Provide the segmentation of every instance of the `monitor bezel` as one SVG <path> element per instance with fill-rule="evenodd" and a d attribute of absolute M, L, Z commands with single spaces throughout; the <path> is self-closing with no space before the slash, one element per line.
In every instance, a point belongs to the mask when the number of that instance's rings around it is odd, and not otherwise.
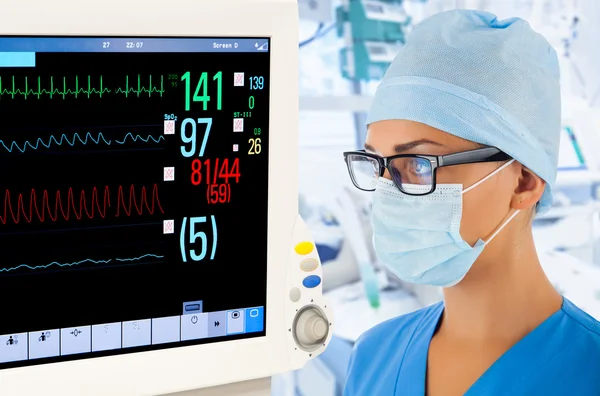
<path fill-rule="evenodd" d="M 10 395 L 129 395 L 164 394 L 219 385 L 227 383 L 265 377 L 290 369 L 285 324 L 285 279 L 292 233 L 298 210 L 298 153 L 298 10 L 295 0 L 172 0 L 168 2 L 149 2 L 138 0 L 121 1 L 111 0 L 82 2 L 75 0 L 13 2 L 1 0 L 3 15 L 0 36 L 132 37 L 269 37 L 271 42 L 269 157 L 267 299 L 266 308 L 266 336 L 160 350 L 0 370 L 0 393 Z M 177 17 L 165 18 L 171 11 Z"/>

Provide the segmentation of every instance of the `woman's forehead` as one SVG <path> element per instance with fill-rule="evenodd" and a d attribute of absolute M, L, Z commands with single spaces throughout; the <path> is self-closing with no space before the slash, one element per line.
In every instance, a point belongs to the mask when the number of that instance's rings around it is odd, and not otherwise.
<path fill-rule="evenodd" d="M 365 146 L 366 150 L 385 156 L 406 153 L 423 153 L 422 150 L 426 149 L 428 154 L 433 154 L 440 155 L 457 151 L 473 149 L 477 144 L 450 134 L 425 124 L 406 120 L 384 120 L 369 125 Z"/>

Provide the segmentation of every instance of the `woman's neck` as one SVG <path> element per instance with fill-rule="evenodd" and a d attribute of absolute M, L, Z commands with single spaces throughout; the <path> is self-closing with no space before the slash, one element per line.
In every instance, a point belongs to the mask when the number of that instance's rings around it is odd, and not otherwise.
<path fill-rule="evenodd" d="M 550 316 L 561 308 L 563 300 L 561 295 L 554 288 L 546 276 L 539 262 L 531 232 L 522 232 L 515 238 L 518 242 L 511 243 L 500 237 L 486 248 L 473 267 L 461 283 L 453 287 L 444 289 L 445 309 L 440 329 L 447 336 L 457 339 L 464 339 L 487 341 L 498 340 L 512 343 L 521 339 Z"/>

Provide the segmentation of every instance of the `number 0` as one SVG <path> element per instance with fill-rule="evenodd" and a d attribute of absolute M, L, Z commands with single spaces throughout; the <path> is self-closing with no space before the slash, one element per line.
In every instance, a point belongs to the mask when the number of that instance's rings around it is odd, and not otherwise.
<path fill-rule="evenodd" d="M 252 109 L 254 108 L 254 98 L 255 97 L 251 96 L 249 98 L 249 108 Z"/>

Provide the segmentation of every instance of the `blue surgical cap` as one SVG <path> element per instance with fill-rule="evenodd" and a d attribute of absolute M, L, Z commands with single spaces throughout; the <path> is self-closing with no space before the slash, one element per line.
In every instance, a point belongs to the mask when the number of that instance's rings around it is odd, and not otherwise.
<path fill-rule="evenodd" d="M 561 126 L 561 103 L 558 59 L 555 51 L 544 37 L 534 31 L 526 21 L 516 18 L 501 20 L 489 12 L 465 10 L 453 10 L 434 15 L 417 25 L 407 38 L 407 42 L 390 66 L 376 92 L 367 120 L 368 124 L 383 120 L 402 119 L 423 123 L 464 139 L 500 149 L 531 170 L 546 182 L 546 188 L 537 209 L 538 214 L 545 211 L 552 205 L 552 189 L 556 178 Z"/>

